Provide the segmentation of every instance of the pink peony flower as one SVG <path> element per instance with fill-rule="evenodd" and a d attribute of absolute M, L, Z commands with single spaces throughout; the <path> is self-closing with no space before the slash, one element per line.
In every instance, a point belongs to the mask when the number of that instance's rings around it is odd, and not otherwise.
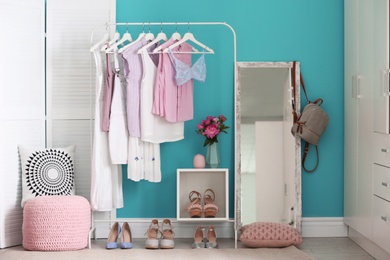
<path fill-rule="evenodd" d="M 204 129 L 204 125 L 201 123 L 202 124 L 198 124 L 197 127 L 197 128 L 201 130 Z"/>
<path fill-rule="evenodd" d="M 206 137 L 211 139 L 215 137 L 215 136 L 219 134 L 220 131 L 219 130 L 216 124 L 212 124 L 208 126 L 207 126 L 204 132 L 204 135 L 206 135 Z"/>
<path fill-rule="evenodd" d="M 218 142 L 218 136 L 221 132 L 226 133 L 229 126 L 227 126 L 223 123 L 228 119 L 223 115 L 219 115 L 218 117 L 212 116 L 207 116 L 205 120 L 201 120 L 201 123 L 197 125 L 197 128 L 196 133 L 203 135 L 206 139 L 204 143 L 204 146 L 210 145 L 216 142 Z"/>

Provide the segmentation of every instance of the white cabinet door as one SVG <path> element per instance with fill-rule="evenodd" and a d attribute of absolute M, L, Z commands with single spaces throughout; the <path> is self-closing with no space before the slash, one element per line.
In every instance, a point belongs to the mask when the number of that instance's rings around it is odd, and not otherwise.
<path fill-rule="evenodd" d="M 372 161 L 373 127 L 373 107 L 372 100 L 373 78 L 373 30 L 374 26 L 373 19 L 373 8 L 374 0 L 359 0 L 358 25 L 358 70 L 359 75 L 358 86 L 358 145 L 358 231 L 371 240 L 372 236 Z"/>
<path fill-rule="evenodd" d="M 44 30 L 45 26 L 44 19 L 44 0 L 0 0 L 0 30 L 3 36 L 0 45 L 2 56 L 0 60 L 0 146 L 0 248 L 8 247 L 21 244 L 22 240 L 22 230 L 23 212 L 20 204 L 22 196 L 21 183 L 21 166 L 19 162 L 18 145 L 24 145 L 28 147 L 45 147 L 45 100 L 44 55 L 45 45 Z"/>
<path fill-rule="evenodd" d="M 344 0 L 345 9 L 345 47 L 344 51 L 345 59 L 345 79 L 344 106 L 345 114 L 344 118 L 345 122 L 344 129 L 345 127 L 344 142 L 345 149 L 344 158 L 345 161 L 344 166 L 344 191 L 344 220 L 346 224 L 356 229 L 357 225 L 356 221 L 358 200 L 357 191 L 357 180 L 358 137 L 357 133 L 358 125 L 358 117 L 357 110 L 358 102 L 356 90 L 358 67 L 358 47 L 357 43 L 358 33 L 358 0 Z"/>
<path fill-rule="evenodd" d="M 371 221 L 372 215 L 372 189 L 371 185 L 372 175 L 371 171 L 372 157 L 373 116 L 372 107 L 372 83 L 373 61 L 372 57 L 373 47 L 372 39 L 373 35 L 373 1 L 361 0 L 346 0 L 345 3 L 345 204 L 345 222 L 365 236 L 371 239 L 372 229 Z"/>
<path fill-rule="evenodd" d="M 390 89 L 389 82 L 390 78 L 389 73 L 390 73 L 389 66 L 389 0 L 375 0 L 374 11 L 374 19 L 375 24 L 374 31 L 374 37 L 372 38 L 374 42 L 374 90 L 373 94 L 374 98 L 374 132 L 389 134 L 389 101 Z"/>

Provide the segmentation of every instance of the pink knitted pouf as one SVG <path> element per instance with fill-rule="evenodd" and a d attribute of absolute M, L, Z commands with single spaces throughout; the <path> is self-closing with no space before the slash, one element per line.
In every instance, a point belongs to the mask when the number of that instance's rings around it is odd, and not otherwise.
<path fill-rule="evenodd" d="M 27 201 L 23 210 L 23 224 L 22 228 L 23 236 L 22 246 L 27 250 L 44 251 L 55 251 L 78 250 L 87 247 L 91 220 L 90 218 L 91 214 L 89 202 L 84 197 L 78 196 L 43 196 L 33 198 Z"/>

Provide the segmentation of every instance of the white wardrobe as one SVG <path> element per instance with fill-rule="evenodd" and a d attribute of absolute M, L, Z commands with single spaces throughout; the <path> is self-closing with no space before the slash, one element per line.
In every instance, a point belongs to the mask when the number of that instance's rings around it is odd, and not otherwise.
<path fill-rule="evenodd" d="M 349 236 L 376 259 L 390 259 L 390 146 L 389 123 L 389 0 L 345 0 L 345 76 L 345 112 L 344 116 L 345 124 L 345 149 L 344 158 L 345 162 L 344 177 L 344 221 L 349 227 Z"/>
<path fill-rule="evenodd" d="M 90 161 L 91 153 L 94 99 L 94 73 L 90 51 L 91 33 L 97 25 L 115 22 L 115 0 L 66 0 L 0 0 L 0 29 L 3 35 L 0 44 L 2 55 L 0 62 L 0 190 L 0 248 L 21 244 L 22 210 L 20 206 L 21 194 L 21 169 L 17 148 L 19 144 L 32 147 L 61 147 L 71 144 L 76 144 L 75 163 L 75 175 L 76 193 L 90 199 Z M 104 31 L 95 33 L 96 38 L 102 37 Z"/>

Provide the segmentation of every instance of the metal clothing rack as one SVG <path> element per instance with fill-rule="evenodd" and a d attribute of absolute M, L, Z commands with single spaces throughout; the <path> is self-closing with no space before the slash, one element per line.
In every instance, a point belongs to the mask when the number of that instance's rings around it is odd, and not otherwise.
<path fill-rule="evenodd" d="M 160 26 L 160 27 L 168 25 L 169 26 L 184 26 L 182 25 L 191 26 L 193 25 L 198 26 L 204 26 L 219 25 L 224 26 L 230 29 L 233 35 L 234 55 L 234 67 L 236 63 L 236 35 L 235 31 L 232 26 L 228 24 L 225 22 L 121 22 L 119 23 L 106 23 L 98 26 L 92 31 L 91 36 L 91 46 L 93 43 L 94 39 L 94 35 L 97 29 L 98 29 L 105 26 L 108 31 L 108 27 L 115 26 Z"/>
<path fill-rule="evenodd" d="M 225 22 L 120 22 L 118 23 L 107 23 L 96 26 L 91 33 L 90 44 L 92 46 L 94 42 L 94 35 L 99 28 L 106 27 L 106 30 L 113 26 L 148 26 L 150 30 L 150 26 L 160 26 L 162 30 L 162 26 L 188 26 L 188 30 L 190 26 L 221 26 L 229 28 L 231 30 L 233 37 L 233 54 L 234 76 L 234 91 L 236 88 L 236 83 L 237 75 L 236 66 L 237 58 L 236 37 L 236 33 L 233 27 Z M 110 219 L 104 220 L 94 220 L 93 214 L 91 214 L 92 222 L 92 226 L 90 230 L 89 237 L 89 248 L 91 248 L 91 241 L 92 233 L 96 230 L 95 222 L 113 222 L 117 221 L 116 217 L 115 215 L 115 219 L 111 219 L 111 213 L 110 211 L 109 216 Z M 238 222 L 237 224 L 236 210 L 234 216 L 234 222 L 235 244 L 235 248 L 237 248 Z M 234 206 L 236 207 L 237 197 L 237 185 L 235 185 L 235 193 L 234 191 L 235 202 Z M 235 90 L 234 98 L 234 106 L 237 107 L 237 97 L 238 94 Z M 235 165 L 234 168 L 235 168 L 234 173 L 236 173 L 240 165 Z M 91 117 L 92 119 L 93 109 L 91 109 Z M 91 95 L 93 89 L 91 84 Z M 92 94 L 91 96 L 91 103 L 92 101 Z M 92 78 L 92 72 L 91 75 Z"/>

